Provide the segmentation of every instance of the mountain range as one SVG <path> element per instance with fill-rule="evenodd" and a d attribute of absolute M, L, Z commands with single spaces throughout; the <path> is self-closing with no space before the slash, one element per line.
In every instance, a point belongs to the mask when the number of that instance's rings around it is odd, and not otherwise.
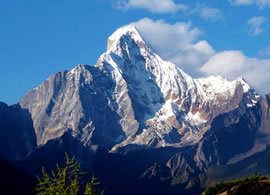
<path fill-rule="evenodd" d="M 38 174 L 42 166 L 51 167 L 58 161 L 62 161 L 65 152 L 75 156 L 85 170 L 90 170 L 101 179 L 108 188 L 107 194 L 197 194 L 202 192 L 205 186 L 217 181 L 233 178 L 259 172 L 265 175 L 270 175 L 270 168 L 267 161 L 270 157 L 269 145 L 270 141 L 270 94 L 262 98 L 242 77 L 230 82 L 222 76 L 212 76 L 205 78 L 193 78 L 186 74 L 179 66 L 164 60 L 158 56 L 133 25 L 129 25 L 120 28 L 109 37 L 106 52 L 101 55 L 94 66 L 84 65 L 79 65 L 68 71 L 59 72 L 51 76 L 36 88 L 29 91 L 16 105 L 8 106 L 4 103 L 0 103 L 0 157 L 9 160 L 18 167 L 23 169 L 34 175 Z"/>

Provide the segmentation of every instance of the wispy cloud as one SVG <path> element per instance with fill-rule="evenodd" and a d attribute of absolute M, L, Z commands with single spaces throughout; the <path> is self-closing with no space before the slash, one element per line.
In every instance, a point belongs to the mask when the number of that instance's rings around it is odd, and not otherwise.
<path fill-rule="evenodd" d="M 197 14 L 204 19 L 208 21 L 209 20 L 216 21 L 222 19 L 223 19 L 223 15 L 221 11 L 217 8 L 213 8 L 209 7 L 204 4 L 197 4 L 195 8 L 190 11 L 191 14 Z"/>
<path fill-rule="evenodd" d="M 231 4 L 236 6 L 241 5 L 250 5 L 254 3 L 254 0 L 229 0 L 229 1 Z"/>
<path fill-rule="evenodd" d="M 186 5 L 182 4 L 178 4 L 176 3 L 172 0 L 115 0 L 114 2 L 114 6 L 119 9 L 126 10 L 134 8 L 141 9 L 145 9 L 153 13 L 175 13 L 182 10 L 182 11 L 187 9 L 188 8 Z"/>
<path fill-rule="evenodd" d="M 264 24 L 265 18 L 261 16 L 254 16 L 256 17 L 252 17 L 248 22 L 248 24 L 250 28 L 250 33 L 255 36 L 256 36 L 262 33 L 263 31 L 264 33 L 264 29 L 262 27 L 263 22 Z"/>
<path fill-rule="evenodd" d="M 256 5 L 262 9 L 267 8 L 265 7 L 270 7 L 270 0 L 257 0 L 256 3 Z"/>
<path fill-rule="evenodd" d="M 269 46 L 267 47 L 266 47 L 258 52 L 258 56 L 261 57 L 270 57 L 270 46 Z"/>
<path fill-rule="evenodd" d="M 121 10 L 140 9 L 144 9 L 153 13 L 165 14 L 168 13 L 172 14 L 180 11 L 186 15 L 190 16 L 191 15 L 197 15 L 204 19 L 204 20 L 209 21 L 209 20 L 214 21 L 220 20 L 224 18 L 222 12 L 217 8 L 208 7 L 206 4 L 202 4 L 198 3 L 197 4 L 194 8 L 191 7 L 186 4 L 175 3 L 175 1 L 173 0 L 113 0 L 113 7 Z"/>
<path fill-rule="evenodd" d="M 228 0 L 231 4 L 235 6 L 244 5 L 250 5 L 254 4 L 261 9 L 263 9 L 269 7 L 270 7 L 270 0 Z"/>

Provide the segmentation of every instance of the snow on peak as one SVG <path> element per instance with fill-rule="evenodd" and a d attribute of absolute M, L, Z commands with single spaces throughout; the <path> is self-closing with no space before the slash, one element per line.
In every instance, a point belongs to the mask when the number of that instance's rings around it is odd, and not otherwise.
<path fill-rule="evenodd" d="M 144 43 L 144 42 L 140 34 L 137 30 L 135 26 L 133 25 L 127 25 L 122 27 L 121 27 L 118 29 L 108 38 L 107 51 L 111 50 L 114 46 L 116 46 L 119 41 L 120 41 L 121 37 L 126 36 L 124 35 L 130 36 L 137 44 L 137 42 L 141 42 Z"/>
<path fill-rule="evenodd" d="M 252 88 L 248 85 L 248 84 L 244 79 L 243 77 L 241 77 L 237 78 L 237 81 L 240 82 L 243 88 L 243 92 L 246 93 Z"/>
<path fill-rule="evenodd" d="M 234 81 L 230 81 L 221 76 L 211 76 L 207 78 L 202 78 L 194 79 L 188 75 L 177 66 L 171 62 L 165 61 L 154 52 L 145 43 L 133 24 L 118 29 L 109 37 L 108 42 L 107 51 L 101 56 L 96 65 L 115 81 L 115 87 L 112 91 L 112 99 L 117 107 L 117 112 L 122 118 L 121 126 L 126 134 L 127 138 L 114 148 L 131 144 L 146 145 L 155 139 L 159 140 L 159 144 L 169 144 L 173 141 L 168 141 L 174 128 L 183 136 L 182 142 L 186 137 L 189 142 L 195 142 L 210 128 L 210 124 L 213 119 L 220 114 L 225 113 L 237 107 L 242 100 L 242 93 L 246 93 L 245 98 L 250 100 L 245 103 L 254 105 L 257 98 L 253 91 L 251 91 L 249 86 L 242 77 Z M 201 47 L 205 46 L 203 42 L 196 46 Z M 135 115 L 142 116 L 136 120 Z M 131 124 L 127 125 L 131 120 Z"/>
<path fill-rule="evenodd" d="M 196 81 L 199 85 L 205 95 L 208 99 L 215 99 L 218 94 L 226 94 L 231 96 L 234 94 L 235 90 L 235 83 L 233 80 L 232 82 L 228 81 L 225 77 L 219 76 L 209 76 L 211 77 L 196 79 Z"/>

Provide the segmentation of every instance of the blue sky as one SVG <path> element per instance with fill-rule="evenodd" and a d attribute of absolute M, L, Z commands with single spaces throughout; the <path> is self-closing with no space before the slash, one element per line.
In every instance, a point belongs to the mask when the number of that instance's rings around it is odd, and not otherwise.
<path fill-rule="evenodd" d="M 200 1 L 186 0 L 72 0 L 0 0 L 0 100 L 10 104 L 16 103 L 28 91 L 40 84 L 52 74 L 59 71 L 71 69 L 78 64 L 85 64 L 94 65 L 98 58 L 106 49 L 107 38 L 118 28 L 133 22 L 147 42 L 151 43 L 155 51 L 164 58 L 174 62 L 191 75 L 197 77 L 220 74 L 232 79 L 242 76 L 257 90 L 262 94 L 270 91 L 268 84 L 270 80 L 270 0 L 221 0 L 217 1 L 211 0 Z"/>

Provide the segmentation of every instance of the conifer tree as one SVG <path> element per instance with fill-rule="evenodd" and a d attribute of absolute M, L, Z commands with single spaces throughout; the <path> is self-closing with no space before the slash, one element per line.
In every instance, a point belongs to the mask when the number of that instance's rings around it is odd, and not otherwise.
<path fill-rule="evenodd" d="M 94 176 L 93 175 L 90 182 L 89 182 L 84 186 L 82 185 L 81 180 L 81 175 L 86 174 L 85 172 L 81 172 L 80 169 L 80 165 L 77 161 L 76 163 L 74 156 L 70 159 L 66 152 L 66 165 L 63 169 L 57 164 L 56 163 L 57 172 L 53 171 L 52 169 L 51 174 L 51 175 L 47 173 L 44 167 L 42 169 L 42 178 L 38 177 L 37 176 L 38 182 L 36 189 L 37 195 L 76 195 L 80 194 L 89 195 L 102 195 L 104 191 L 99 192 L 95 188 L 96 186 L 100 184 Z"/>

